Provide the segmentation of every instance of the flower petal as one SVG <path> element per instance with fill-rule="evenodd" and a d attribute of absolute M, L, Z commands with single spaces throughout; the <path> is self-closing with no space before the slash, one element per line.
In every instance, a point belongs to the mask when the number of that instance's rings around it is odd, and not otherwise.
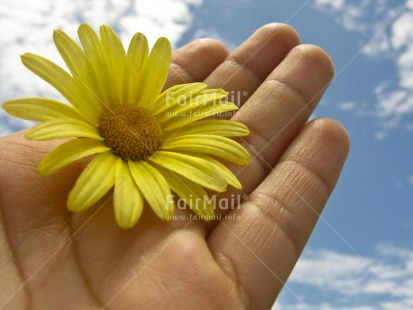
<path fill-rule="evenodd" d="M 60 30 L 55 30 L 53 36 L 54 41 L 57 48 L 62 58 L 72 74 L 75 78 L 84 82 L 88 79 L 87 70 L 87 63 L 83 51 L 77 43 L 72 39 L 64 32 Z"/>
<path fill-rule="evenodd" d="M 215 166 L 215 169 L 219 170 L 222 177 L 225 179 L 226 183 L 232 186 L 237 189 L 242 189 L 242 186 L 238 179 L 229 168 L 219 161 L 209 156 L 205 155 L 200 158 L 202 158 L 207 161 L 208 161 L 211 166 Z"/>
<path fill-rule="evenodd" d="M 172 191 L 176 193 L 186 204 L 191 209 L 204 220 L 208 221 L 214 218 L 214 210 L 213 206 L 212 201 L 205 190 L 197 184 L 177 174 L 166 169 L 158 168 L 167 181 Z"/>
<path fill-rule="evenodd" d="M 215 165 L 211 165 L 208 161 L 199 157 L 190 155 L 164 151 L 159 151 L 149 158 L 149 160 L 158 165 L 182 175 L 192 181 L 206 188 L 219 192 L 225 191 L 227 184 L 221 174 L 221 171 L 217 169 Z"/>
<path fill-rule="evenodd" d="M 38 140 L 36 141 L 48 140 L 64 138 L 76 137 L 89 138 L 99 140 L 103 140 L 98 131 L 96 127 L 89 124 L 83 121 L 78 120 L 69 118 L 59 118 L 57 119 L 49 120 L 30 129 L 26 132 L 25 137 L 30 140 Z"/>
<path fill-rule="evenodd" d="M 151 51 L 145 65 L 138 87 L 138 94 L 137 101 L 139 106 L 150 109 L 152 105 L 164 86 L 169 70 L 171 59 L 171 47 L 169 42 L 166 38 L 162 37 L 157 40 L 157 41 Z"/>
<path fill-rule="evenodd" d="M 184 105 L 188 105 L 193 97 L 195 95 L 206 88 L 208 86 L 204 83 L 190 83 L 186 84 L 176 85 L 167 89 L 158 96 L 155 103 L 151 108 L 151 112 L 154 116 L 159 114 L 159 117 L 163 117 L 164 113 L 168 115 L 169 114 L 173 113 L 176 108 Z"/>
<path fill-rule="evenodd" d="M 217 105 L 207 106 L 202 106 L 188 111 L 184 113 L 184 115 L 179 114 L 176 116 L 172 115 L 169 119 L 164 122 L 160 124 L 163 131 L 168 131 L 176 129 L 187 125 L 191 123 L 204 118 L 213 116 L 217 114 L 237 110 L 238 108 L 236 105 L 230 102 L 223 102 Z"/>
<path fill-rule="evenodd" d="M 118 159 L 110 152 L 105 152 L 107 153 L 100 154 L 93 158 L 92 160 L 79 177 L 76 182 L 68 197 L 67 206 L 70 211 L 77 212 L 82 211 L 90 207 L 101 199 L 113 186 L 115 182 L 116 160 Z"/>
<path fill-rule="evenodd" d="M 85 120 L 75 109 L 70 106 L 54 100 L 49 99 L 37 98 L 18 98 L 20 99 L 9 100 L 4 103 L 3 107 L 7 113 L 13 116 L 20 118 L 29 120 L 42 122 L 58 118 L 71 118 L 81 120 Z"/>
<path fill-rule="evenodd" d="M 146 61 L 148 57 L 149 48 L 147 40 L 145 36 L 141 33 L 136 33 L 133 37 L 130 43 L 127 54 L 126 66 L 127 70 L 126 69 L 125 75 L 127 75 L 127 79 L 124 80 L 128 82 L 128 92 L 127 103 L 132 104 L 136 104 L 138 101 L 138 87 L 142 72 Z"/>
<path fill-rule="evenodd" d="M 88 24 L 81 24 L 78 30 L 79 39 L 83 47 L 85 56 L 88 64 L 88 73 L 93 80 L 95 80 L 96 89 L 95 91 L 101 100 L 103 106 L 107 108 L 116 103 L 115 90 L 114 92 L 112 82 L 110 78 L 108 66 L 104 49 L 99 38 L 93 29 Z"/>
<path fill-rule="evenodd" d="M 213 119 L 207 120 L 200 120 L 196 122 L 189 124 L 183 128 L 179 128 L 174 131 L 168 132 L 164 132 L 164 136 L 172 136 L 176 134 L 182 135 L 201 134 L 205 134 L 216 135 L 226 137 L 237 137 L 246 136 L 250 134 L 248 127 L 243 124 L 236 121 L 228 120 Z"/>
<path fill-rule="evenodd" d="M 100 27 L 100 30 L 102 45 L 106 55 L 107 63 L 108 61 L 109 76 L 111 79 L 112 87 L 114 87 L 115 93 L 115 100 L 114 104 L 123 104 L 125 99 L 126 92 L 124 90 L 124 77 L 125 79 L 124 72 L 126 57 L 126 53 L 120 40 L 117 34 L 108 26 L 105 25 Z"/>
<path fill-rule="evenodd" d="M 97 97 L 91 92 L 87 88 L 83 87 L 81 83 L 73 78 L 64 70 L 52 62 L 42 57 L 27 53 L 22 56 L 22 63 L 33 72 L 57 89 L 65 98 L 89 120 L 95 124 L 99 121 L 99 116 L 103 113 L 103 109 Z"/>
<path fill-rule="evenodd" d="M 197 92 L 193 96 L 189 95 L 183 95 L 177 98 L 177 102 L 171 102 L 170 108 L 163 113 L 157 116 L 158 121 L 162 123 L 166 121 L 172 117 L 176 115 L 185 116 L 190 116 L 196 112 L 206 107 L 220 105 L 226 105 L 225 101 L 220 100 L 226 97 L 228 93 L 220 89 L 210 89 Z"/>
<path fill-rule="evenodd" d="M 234 163 L 240 165 L 244 165 L 249 162 L 250 156 L 247 150 L 239 143 L 231 139 L 215 135 L 209 135 L 196 134 L 192 135 L 188 135 L 172 137 L 163 143 L 162 149 L 180 152 L 197 152 L 212 155 Z"/>
<path fill-rule="evenodd" d="M 72 74 L 73 77 L 78 80 L 95 94 L 101 94 L 99 83 L 96 83 L 97 79 L 93 72 L 91 72 L 91 66 L 88 62 L 86 56 L 80 46 L 64 32 L 57 29 L 54 33 L 53 38 L 56 46 L 61 56 Z"/>
<path fill-rule="evenodd" d="M 128 166 L 122 159 L 118 158 L 116 165 L 116 175 L 114 191 L 114 212 L 116 221 L 121 228 L 130 228 L 134 226 L 142 214 L 144 202 L 143 198 L 135 182 L 132 177 Z"/>
<path fill-rule="evenodd" d="M 160 172 L 145 161 L 128 161 L 130 172 L 137 186 L 144 197 L 157 216 L 163 220 L 171 219 L 174 211 L 174 203 L 169 186 L 165 179 Z"/>
<path fill-rule="evenodd" d="M 50 175 L 65 166 L 79 159 L 90 155 L 95 154 L 106 152 L 111 150 L 101 141 L 93 140 L 91 139 L 84 138 L 80 139 L 75 139 L 64 143 L 59 146 L 45 156 L 41 162 L 38 168 L 38 175 Z"/>

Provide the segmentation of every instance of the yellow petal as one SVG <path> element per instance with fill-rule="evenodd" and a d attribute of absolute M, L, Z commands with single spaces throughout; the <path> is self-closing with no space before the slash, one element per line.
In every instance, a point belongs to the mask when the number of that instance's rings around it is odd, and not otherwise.
<path fill-rule="evenodd" d="M 54 33 L 53 38 L 56 46 L 61 56 L 72 74 L 73 77 L 78 80 L 88 88 L 98 95 L 101 93 L 98 82 L 96 84 L 96 77 L 93 72 L 90 71 L 91 67 L 87 60 L 86 56 L 80 46 L 64 32 L 57 29 Z"/>
<path fill-rule="evenodd" d="M 157 216 L 163 220 L 167 220 L 172 217 L 174 210 L 174 203 L 169 186 L 164 177 L 153 167 L 145 161 L 140 161 L 136 162 L 130 161 L 128 163 L 131 174 L 137 186 L 144 197 Z"/>
<path fill-rule="evenodd" d="M 87 66 L 86 59 L 84 55 L 83 51 L 74 40 L 70 38 L 67 34 L 60 30 L 55 30 L 53 36 L 54 41 L 57 48 L 59 52 L 65 63 L 74 77 L 80 80 L 84 81 L 87 76 Z"/>
<path fill-rule="evenodd" d="M 31 54 L 24 54 L 22 57 L 23 64 L 33 72 L 57 89 L 62 95 L 66 97 L 72 105 L 93 123 L 97 124 L 100 116 L 103 112 L 103 108 L 100 103 L 97 97 L 79 82 L 73 78 L 64 70 L 52 62 L 42 57 Z"/>
<path fill-rule="evenodd" d="M 235 141 L 228 138 L 214 135 L 193 134 L 195 135 L 189 135 L 172 137 L 163 143 L 162 149 L 180 152 L 197 152 L 212 155 L 234 163 L 240 165 L 244 165 L 249 162 L 250 156 L 247 150 L 242 145 Z"/>
<path fill-rule="evenodd" d="M 205 134 L 216 135 L 226 137 L 237 137 L 246 136 L 250 134 L 248 127 L 243 124 L 236 121 L 228 120 L 222 120 L 218 119 L 216 120 L 212 119 L 210 120 L 200 120 L 196 122 L 191 123 L 183 128 L 179 128 L 174 131 L 168 132 L 164 132 L 164 136 L 172 136 L 176 134 L 182 135 L 201 134 Z"/>
<path fill-rule="evenodd" d="M 147 59 L 149 50 L 147 40 L 145 36 L 141 33 L 136 33 L 133 37 L 130 43 L 127 54 L 127 69 L 125 74 L 128 78 L 124 80 L 128 82 L 128 98 L 127 103 L 132 104 L 138 104 L 138 87 L 141 75 L 143 71 L 144 66 Z"/>
<path fill-rule="evenodd" d="M 113 187 L 115 180 L 116 161 L 117 159 L 111 152 L 108 152 L 97 155 L 92 160 L 79 177 L 76 182 L 68 197 L 67 204 L 68 210 L 76 212 L 82 211 L 90 207 L 97 202 Z"/>
<path fill-rule="evenodd" d="M 149 158 L 149 160 L 160 166 L 182 175 L 192 181 L 206 188 L 219 192 L 225 191 L 226 187 L 226 183 L 219 170 L 216 169 L 216 166 L 212 165 L 207 161 L 199 157 L 192 156 L 190 155 L 164 151 L 159 151 Z"/>
<path fill-rule="evenodd" d="M 197 184 L 175 173 L 169 171 L 165 169 L 159 168 L 162 174 L 167 181 L 172 191 L 176 193 L 183 201 L 184 199 L 186 205 L 204 220 L 208 221 L 214 218 L 214 210 L 213 206 L 212 201 L 205 190 Z"/>
<path fill-rule="evenodd" d="M 89 138 L 99 140 L 104 140 L 99 134 L 97 128 L 83 121 L 78 120 L 69 118 L 60 118 L 47 121 L 34 127 L 30 129 L 26 132 L 25 137 L 30 140 L 38 140 L 36 141 L 48 140 L 64 138 L 76 137 Z"/>
<path fill-rule="evenodd" d="M 85 120 L 75 109 L 67 105 L 54 100 L 49 99 L 37 98 L 22 98 L 6 101 L 3 105 L 3 107 L 7 113 L 13 116 L 24 119 L 42 122 L 58 118 L 71 118 L 81 120 Z"/>
<path fill-rule="evenodd" d="M 116 164 L 116 175 L 114 191 L 114 212 L 116 221 L 121 228 L 130 228 L 134 226 L 139 219 L 142 213 L 144 203 L 143 198 L 137 186 L 130 173 L 128 165 L 121 159 L 119 157 Z"/>
<path fill-rule="evenodd" d="M 226 97 L 228 93 L 219 89 L 213 89 L 211 90 L 207 90 L 201 91 L 197 93 L 193 96 L 189 95 L 183 95 L 179 97 L 177 102 L 175 104 L 173 101 L 169 108 L 162 113 L 157 116 L 158 121 L 162 123 L 171 118 L 170 117 L 175 115 L 186 116 L 186 115 L 190 116 L 199 110 L 206 107 L 224 104 L 225 106 L 225 102 L 221 100 Z"/>
<path fill-rule="evenodd" d="M 107 108 L 116 103 L 115 100 L 116 98 L 111 79 L 110 80 L 108 65 L 103 47 L 99 38 L 93 29 L 88 24 L 81 24 L 78 30 L 79 38 L 84 50 L 84 53 L 88 63 L 88 73 L 95 82 L 97 91 L 96 93 L 102 101 L 103 105 Z"/>
<path fill-rule="evenodd" d="M 169 70 L 171 59 L 171 47 L 169 42 L 166 38 L 162 37 L 157 40 L 157 41 L 151 51 L 147 60 L 139 83 L 137 92 L 138 94 L 137 101 L 139 106 L 146 108 L 150 108 L 161 91 L 165 83 Z"/>
<path fill-rule="evenodd" d="M 41 162 L 38 168 L 38 175 L 50 175 L 65 166 L 77 160 L 90 155 L 95 154 L 106 152 L 111 150 L 101 141 L 93 140 L 91 139 L 84 138 L 80 139 L 76 139 L 66 142 L 62 144 L 46 155 L 44 159 Z"/>
<path fill-rule="evenodd" d="M 237 110 L 238 108 L 236 105 L 230 102 L 223 102 L 217 105 L 207 106 L 202 106 L 185 112 L 184 116 L 179 115 L 177 116 L 171 115 L 169 119 L 162 123 L 162 121 L 160 124 L 163 131 L 168 131 L 176 129 L 187 125 L 191 123 L 199 120 L 205 118 L 221 113 Z"/>
<path fill-rule="evenodd" d="M 226 183 L 232 186 L 237 189 L 242 189 L 242 186 L 238 179 L 229 168 L 219 161 L 209 156 L 205 155 L 204 156 L 200 157 L 209 162 L 210 165 L 215 167 L 218 171 L 220 171 L 221 176 L 224 178 Z"/>
<path fill-rule="evenodd" d="M 100 30 L 102 45 L 106 55 L 107 63 L 108 61 L 109 76 L 111 79 L 112 86 L 115 91 L 115 100 L 114 104 L 124 103 L 125 98 L 124 84 L 125 86 L 124 77 L 125 79 L 124 72 L 126 58 L 126 54 L 120 39 L 116 33 L 108 26 L 105 25 L 100 27 Z"/>
<path fill-rule="evenodd" d="M 204 83 L 191 83 L 187 84 L 176 85 L 166 90 L 160 94 L 157 98 L 155 104 L 151 108 L 151 113 L 154 115 L 158 115 L 158 117 L 163 117 L 164 114 L 170 114 L 174 112 L 178 105 L 178 108 L 183 105 L 188 105 L 193 97 L 195 95 L 206 88 L 208 86 Z"/>

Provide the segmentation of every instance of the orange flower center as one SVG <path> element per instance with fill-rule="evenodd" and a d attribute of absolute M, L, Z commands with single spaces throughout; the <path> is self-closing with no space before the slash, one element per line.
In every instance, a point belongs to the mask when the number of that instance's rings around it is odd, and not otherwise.
<path fill-rule="evenodd" d="M 158 150 L 161 144 L 162 132 L 159 124 L 154 116 L 149 113 L 146 109 L 126 104 L 118 105 L 104 113 L 99 122 L 99 130 L 100 134 L 104 139 L 106 145 L 111 148 L 112 152 L 123 159 L 136 161 L 145 159 Z"/>

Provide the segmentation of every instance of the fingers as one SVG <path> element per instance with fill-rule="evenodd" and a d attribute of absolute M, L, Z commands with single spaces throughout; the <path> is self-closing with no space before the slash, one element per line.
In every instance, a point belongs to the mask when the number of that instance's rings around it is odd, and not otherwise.
<path fill-rule="evenodd" d="M 258 87 L 267 77 L 270 73 L 281 61 L 293 47 L 300 43 L 298 35 L 293 28 L 283 24 L 268 24 L 258 30 L 232 53 L 228 57 L 205 81 L 209 87 L 223 88 L 230 93 L 230 99 L 240 106 L 253 94 Z"/>
<path fill-rule="evenodd" d="M 209 237 L 208 242 L 217 261 L 231 277 L 238 280 L 243 294 L 251 309 L 265 309 L 269 308 L 285 282 L 309 237 L 314 226 L 324 206 L 336 183 L 349 149 L 349 140 L 346 132 L 337 122 L 326 119 L 320 119 L 307 124 L 299 135 L 288 148 L 273 170 L 263 182 L 250 196 L 240 209 L 233 210 L 216 228 Z"/>
<path fill-rule="evenodd" d="M 21 274 L 21 271 L 15 261 L 13 253 L 9 243 L 10 235 L 7 234 L 5 224 L 3 218 L 1 208 L 0 210 L 0 261 L 2 262 L 0 266 L 0 273 L 2 276 L 2 281 L 0 281 L 0 308 L 6 308 L 7 305 L 9 309 L 23 309 L 28 308 L 28 299 L 27 292 L 21 288 L 24 281 Z"/>
<path fill-rule="evenodd" d="M 76 275 L 78 267 L 70 252 L 70 233 L 66 223 L 70 219 L 69 212 L 65 209 L 66 196 L 79 171 L 75 166 L 49 177 L 41 177 L 36 174 L 37 165 L 46 152 L 60 142 L 54 141 L 44 142 L 28 141 L 24 139 L 23 132 L 19 132 L 0 138 L 0 204 L 3 224 L 12 256 L 17 265 L 21 284 L 8 297 L 11 303 L 24 300 L 22 295 L 29 293 L 38 297 L 37 301 L 51 296 L 45 297 L 50 288 L 61 293 L 66 292 L 59 282 L 59 276 Z M 71 287 L 77 291 L 75 296 L 80 296 L 88 289 L 80 282 L 75 281 Z M 30 307 L 34 301 L 29 299 Z M 16 283 L 10 281 L 10 285 Z M 54 268 L 60 264 L 59 268 Z"/>
<path fill-rule="evenodd" d="M 333 65 L 327 54 L 321 49 L 315 46 L 307 45 L 301 45 L 292 49 L 282 62 L 276 67 L 258 89 L 233 118 L 234 119 L 247 125 L 252 133 L 244 140 L 245 144 L 251 155 L 251 160 L 248 166 L 236 168 L 235 173 L 242 182 L 244 191 L 248 193 L 258 185 L 265 177 L 308 119 L 333 77 Z"/>
<path fill-rule="evenodd" d="M 64 169 L 64 178 L 60 178 L 60 173 L 50 177 L 41 177 L 36 174 L 38 164 L 46 152 L 57 146 L 62 141 L 51 141 L 45 142 L 31 141 L 27 141 L 24 136 L 24 132 L 22 131 L 0 138 L 0 145 L 2 152 L 0 152 L 0 166 L 2 167 L 0 178 L 0 188 L 2 200 L 3 213 L 8 225 L 7 229 L 12 232 L 22 236 L 22 241 L 17 246 L 24 244 L 28 240 L 27 235 L 31 235 L 33 230 L 37 232 L 38 228 L 44 225 L 51 227 L 58 230 L 62 230 L 65 223 L 67 212 L 57 207 L 61 203 L 64 205 L 69 188 L 70 182 L 74 182 L 79 169 Z"/>
<path fill-rule="evenodd" d="M 172 60 L 170 72 L 165 87 L 167 88 L 177 84 L 189 83 L 203 81 L 218 65 L 224 61 L 228 54 L 228 51 L 223 43 L 219 41 L 211 39 L 201 39 L 192 42 L 182 47 L 174 52 Z"/>

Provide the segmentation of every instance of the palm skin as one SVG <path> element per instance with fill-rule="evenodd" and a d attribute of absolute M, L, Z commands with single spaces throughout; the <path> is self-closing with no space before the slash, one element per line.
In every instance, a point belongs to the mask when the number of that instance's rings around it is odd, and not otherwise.
<path fill-rule="evenodd" d="M 0 192 L 1 220 L 0 309 L 270 309 L 297 260 L 337 180 L 349 149 L 348 133 L 336 122 L 327 118 L 306 122 L 333 76 L 333 66 L 328 56 L 318 47 L 299 44 L 296 32 L 286 25 L 270 24 L 261 28 L 231 54 L 219 41 L 204 39 L 193 42 L 175 52 L 167 86 L 203 80 L 211 87 L 223 88 L 237 95 L 242 107 L 234 118 L 250 127 L 251 135 L 243 141 L 251 156 L 251 162 L 246 167 L 231 167 L 244 186 L 241 192 L 229 190 L 221 199 L 237 194 L 248 197 L 239 207 L 229 212 L 229 217 L 210 223 L 194 220 L 186 210 L 177 210 L 177 214 L 186 215 L 185 219 L 161 222 L 147 206 L 134 229 L 122 230 L 115 224 L 110 193 L 88 211 L 74 215 L 66 210 L 66 198 L 76 179 L 86 164 L 86 160 L 77 162 L 48 177 L 37 177 L 36 168 L 43 156 L 60 142 L 33 142 L 25 140 L 22 132 L 0 138 Z"/>

